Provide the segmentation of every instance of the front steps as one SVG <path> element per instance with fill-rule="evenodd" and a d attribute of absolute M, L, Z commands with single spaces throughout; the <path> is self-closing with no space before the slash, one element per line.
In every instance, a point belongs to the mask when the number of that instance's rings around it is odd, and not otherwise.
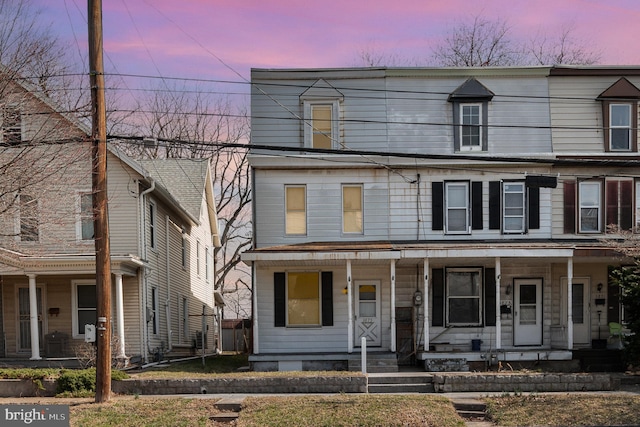
<path fill-rule="evenodd" d="M 397 357 L 395 353 L 379 353 L 371 352 L 367 354 L 367 373 L 389 373 L 398 372 Z M 348 371 L 361 371 L 361 357 L 355 357 L 348 360 Z"/>
<path fill-rule="evenodd" d="M 368 375 L 367 389 L 369 393 L 435 393 L 432 375 L 421 373 L 402 373 L 386 374 L 380 373 L 378 374 L 372 374 Z"/>

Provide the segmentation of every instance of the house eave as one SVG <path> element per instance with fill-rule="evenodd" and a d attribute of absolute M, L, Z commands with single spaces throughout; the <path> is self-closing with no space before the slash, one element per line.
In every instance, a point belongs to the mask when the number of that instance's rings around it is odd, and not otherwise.
<path fill-rule="evenodd" d="M 38 256 L 20 255 L 10 264 L 5 264 L 4 259 L 0 265 L 0 275 L 95 275 L 96 269 L 95 256 L 87 254 L 74 254 L 66 255 Z M 141 259 L 133 255 L 118 255 L 111 257 L 111 270 L 113 274 L 120 274 L 128 276 L 135 276 L 139 268 L 144 266 L 145 264 Z"/>

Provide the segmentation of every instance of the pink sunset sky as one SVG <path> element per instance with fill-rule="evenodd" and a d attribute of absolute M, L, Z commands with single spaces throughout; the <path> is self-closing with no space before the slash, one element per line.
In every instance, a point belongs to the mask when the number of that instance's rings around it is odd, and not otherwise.
<path fill-rule="evenodd" d="M 601 54 L 601 63 L 607 65 L 640 65 L 640 0 L 397 0 L 393 1 L 359 0 L 103 0 L 105 67 L 119 73 L 169 77 L 240 80 L 250 78 L 250 68 L 339 67 L 360 65 L 358 52 L 367 49 L 387 54 L 394 54 L 425 65 L 435 42 L 442 39 L 456 22 L 470 21 L 475 15 L 507 21 L 513 38 L 528 39 L 537 34 L 557 35 L 562 29 L 571 26 L 573 36 L 586 43 Z M 86 53 L 87 27 L 86 20 L 87 0 L 34 0 L 42 9 L 54 32 Z"/>

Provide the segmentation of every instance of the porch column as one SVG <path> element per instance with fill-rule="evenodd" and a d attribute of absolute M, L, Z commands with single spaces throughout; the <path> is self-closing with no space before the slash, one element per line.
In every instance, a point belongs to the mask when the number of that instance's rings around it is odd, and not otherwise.
<path fill-rule="evenodd" d="M 430 302 L 429 297 L 429 290 L 428 286 L 429 282 L 429 259 L 425 258 L 423 261 L 424 283 L 423 284 L 424 289 L 423 292 L 423 313 L 424 313 L 423 317 L 424 327 L 423 326 L 424 334 L 424 339 L 423 350 L 428 353 L 429 349 L 429 306 Z"/>
<path fill-rule="evenodd" d="M 28 274 L 29 284 L 29 301 L 30 305 L 29 309 L 30 317 L 31 351 L 32 353 L 30 360 L 41 360 L 39 342 L 38 313 L 36 279 L 36 275 L 32 274 Z"/>
<path fill-rule="evenodd" d="M 395 281 L 396 269 L 396 261 L 392 259 L 391 264 L 391 340 L 390 351 L 395 353 L 396 349 L 396 309 L 396 285 Z"/>
<path fill-rule="evenodd" d="M 573 350 L 573 324 L 572 301 L 572 291 L 573 269 L 573 258 L 568 258 L 567 265 L 567 350 Z"/>
<path fill-rule="evenodd" d="M 259 347 L 259 326 L 258 309 L 257 311 L 258 303 L 257 286 L 255 285 L 256 277 L 257 272 L 255 262 L 252 262 L 251 266 L 252 270 L 252 314 L 253 321 L 252 328 L 252 338 L 253 354 L 260 354 Z"/>
<path fill-rule="evenodd" d="M 126 358 L 125 349 L 124 317 L 123 308 L 123 281 L 122 274 L 115 273 L 116 295 L 116 307 L 117 329 L 117 333 L 119 344 L 118 354 L 114 356 L 118 358 Z"/>
<path fill-rule="evenodd" d="M 496 299 L 495 303 L 496 317 L 496 339 L 495 346 L 496 350 L 501 350 L 501 315 L 500 311 L 501 295 L 501 290 L 500 292 L 501 285 L 500 281 L 501 277 L 501 259 L 498 257 L 496 257 L 495 262 L 495 285 Z"/>
<path fill-rule="evenodd" d="M 347 350 L 348 348 L 348 353 L 352 353 L 354 345 L 353 342 L 353 317 L 352 294 L 352 276 L 351 261 L 347 259 L 346 263 L 347 275 L 347 296 L 348 312 L 347 335 L 348 343 Z"/>

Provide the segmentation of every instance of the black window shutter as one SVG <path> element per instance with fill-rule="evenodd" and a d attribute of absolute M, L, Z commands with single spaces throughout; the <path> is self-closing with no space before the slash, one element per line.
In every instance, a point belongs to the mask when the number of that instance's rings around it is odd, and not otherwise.
<path fill-rule="evenodd" d="M 322 272 L 321 276 L 322 288 L 322 326 L 333 326 L 333 283 L 332 272 Z"/>
<path fill-rule="evenodd" d="M 563 186 L 564 198 L 564 207 L 563 211 L 564 215 L 564 233 L 576 233 L 576 185 L 575 181 L 565 181 Z"/>
<path fill-rule="evenodd" d="M 286 326 L 286 280 L 284 272 L 274 272 L 274 327 L 282 327 Z"/>
<path fill-rule="evenodd" d="M 605 217 L 606 225 L 618 225 L 618 207 L 619 203 L 618 198 L 618 189 L 619 181 L 615 180 L 608 180 L 605 185 L 606 187 L 606 192 L 605 196 L 606 202 Z"/>
<path fill-rule="evenodd" d="M 489 184 L 489 229 L 495 230 L 499 230 L 501 227 L 501 181 L 490 181 Z"/>
<path fill-rule="evenodd" d="M 528 229 L 540 229 L 540 189 L 536 187 L 530 187 L 528 190 Z"/>
<path fill-rule="evenodd" d="M 432 230 L 443 230 L 444 189 L 443 182 L 432 182 Z"/>
<path fill-rule="evenodd" d="M 625 180 L 620 182 L 621 187 L 620 192 L 620 227 L 625 230 L 631 230 L 633 227 L 633 181 Z"/>
<path fill-rule="evenodd" d="M 433 269 L 431 274 L 432 276 L 432 290 L 433 294 L 432 299 L 432 326 L 444 326 L 444 269 Z"/>
<path fill-rule="evenodd" d="M 483 230 L 483 220 L 482 197 L 482 182 L 471 182 L 471 197 L 472 219 L 472 229 L 477 230 Z"/>
<path fill-rule="evenodd" d="M 496 326 L 496 291 L 495 272 L 495 268 L 486 268 L 484 271 L 485 278 L 484 279 L 484 322 L 486 326 Z"/>

